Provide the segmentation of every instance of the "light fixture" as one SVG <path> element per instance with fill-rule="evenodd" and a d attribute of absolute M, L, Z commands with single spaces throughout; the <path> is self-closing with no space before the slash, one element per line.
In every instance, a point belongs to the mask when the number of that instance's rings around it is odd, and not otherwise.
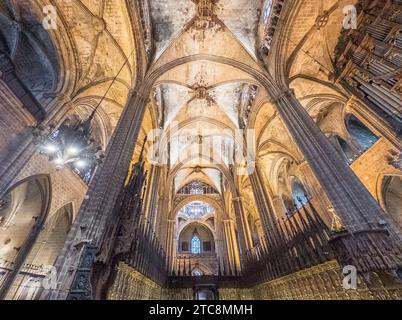
<path fill-rule="evenodd" d="M 81 160 L 76 161 L 74 164 L 77 168 L 85 168 L 87 166 L 87 162 L 86 161 L 81 159 Z"/>
<path fill-rule="evenodd" d="M 78 147 L 74 146 L 70 146 L 67 148 L 67 152 L 71 155 L 78 155 L 80 153 L 80 149 Z"/>
<path fill-rule="evenodd" d="M 91 137 L 93 130 L 93 120 L 97 109 L 96 108 L 86 120 L 70 121 L 66 121 L 57 129 L 53 126 L 49 126 L 47 129 L 42 126 L 35 128 L 33 132 L 35 138 L 35 142 L 41 154 L 47 155 L 49 159 L 56 167 L 59 170 L 68 165 L 88 183 L 90 177 L 85 170 L 93 170 L 97 164 L 101 162 L 104 156 L 101 151 L 102 149 L 95 140 Z"/>
<path fill-rule="evenodd" d="M 34 141 L 40 153 L 48 156 L 50 162 L 54 164 L 58 170 L 68 165 L 86 182 L 89 183 L 91 177 L 97 165 L 102 162 L 104 155 L 102 151 L 102 147 L 98 144 L 92 136 L 93 130 L 93 124 L 96 113 L 123 69 L 136 49 L 134 49 L 126 59 L 94 110 L 86 120 L 66 121 L 57 128 L 53 125 L 45 126 L 42 123 L 33 129 Z"/>
<path fill-rule="evenodd" d="M 51 143 L 48 144 L 44 146 L 44 147 L 48 153 L 54 153 L 58 151 L 58 147 L 55 145 Z"/>

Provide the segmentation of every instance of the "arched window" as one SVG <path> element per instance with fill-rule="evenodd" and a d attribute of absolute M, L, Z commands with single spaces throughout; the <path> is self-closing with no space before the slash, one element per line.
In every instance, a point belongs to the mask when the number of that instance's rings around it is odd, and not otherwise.
<path fill-rule="evenodd" d="M 346 125 L 349 133 L 354 140 L 358 145 L 361 150 L 361 151 L 365 151 L 369 149 L 378 139 L 378 137 L 374 134 L 357 118 L 353 115 L 349 115 L 348 118 Z"/>
<path fill-rule="evenodd" d="M 200 270 L 196 269 L 193 271 L 193 276 L 198 277 L 202 276 L 202 272 Z"/>
<path fill-rule="evenodd" d="M 264 10 L 263 13 L 263 22 L 266 23 L 267 23 L 268 19 L 269 18 L 272 11 L 273 0 L 267 0 L 265 4 Z"/>
<path fill-rule="evenodd" d="M 7 289 L 6 300 L 17 299 L 19 287 L 25 283 L 22 278 L 22 273 L 18 274 L 18 270 L 22 268 L 38 237 L 46 221 L 50 205 L 51 191 L 51 183 L 49 177 L 44 175 L 30 177 L 20 182 L 13 186 L 5 197 L 0 200 L 0 225 L 1 229 L 0 234 L 0 262 L 13 266 L 13 268 L 2 269 L 2 281 L 10 281 L 10 285 Z"/>
<path fill-rule="evenodd" d="M 329 138 L 331 142 L 338 151 L 345 159 L 346 161 L 349 165 L 353 163 L 359 155 L 359 152 L 346 141 L 344 139 L 337 135 L 331 135 L 333 136 L 329 136 Z"/>
<path fill-rule="evenodd" d="M 293 201 L 296 207 L 299 209 L 305 204 L 308 203 L 309 199 L 308 198 L 307 193 L 303 185 L 299 179 L 295 177 L 292 177 L 291 182 L 292 195 Z"/>
<path fill-rule="evenodd" d="M 398 225 L 402 228 L 402 177 L 398 176 L 389 176 L 384 178 L 382 188 L 382 192 L 385 209 Z"/>
<path fill-rule="evenodd" d="M 6 53 L 12 60 L 14 71 L 18 78 L 30 93 L 41 103 L 45 103 L 48 98 L 49 94 L 53 93 L 55 86 L 58 81 L 59 67 L 57 50 L 53 43 L 48 31 L 43 28 L 42 23 L 42 18 L 35 14 L 36 10 L 29 6 L 19 3 L 12 4 L 7 1 L 2 1 L 0 11 L 5 12 L 18 12 L 19 17 L 25 17 L 17 22 L 18 28 L 15 27 L 16 22 L 7 14 L 0 14 L 0 50 Z M 30 108 L 30 104 L 26 104 L 27 108 Z M 31 110 L 35 113 L 35 108 Z"/>
<path fill-rule="evenodd" d="M 199 237 L 195 234 L 194 234 L 191 241 L 191 253 L 196 254 L 200 254 L 201 252 L 201 242 Z"/>

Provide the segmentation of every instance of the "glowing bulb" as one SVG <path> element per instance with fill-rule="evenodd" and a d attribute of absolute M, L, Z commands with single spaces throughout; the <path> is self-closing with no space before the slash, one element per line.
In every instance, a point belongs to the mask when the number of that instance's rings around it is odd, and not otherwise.
<path fill-rule="evenodd" d="M 50 153 L 53 153 L 57 151 L 58 149 L 58 147 L 56 145 L 52 144 L 47 144 L 45 147 L 46 151 Z"/>
<path fill-rule="evenodd" d="M 55 164 L 60 166 L 63 165 L 64 161 L 62 160 L 64 159 L 59 158 L 55 159 Z"/>
<path fill-rule="evenodd" d="M 78 148 L 74 146 L 70 146 L 69 148 L 68 146 L 67 152 L 72 155 L 77 155 L 79 153 L 79 149 Z"/>
<path fill-rule="evenodd" d="M 75 162 L 76 167 L 81 168 L 82 168 L 86 167 L 87 163 L 87 162 L 83 160 L 79 160 Z"/>

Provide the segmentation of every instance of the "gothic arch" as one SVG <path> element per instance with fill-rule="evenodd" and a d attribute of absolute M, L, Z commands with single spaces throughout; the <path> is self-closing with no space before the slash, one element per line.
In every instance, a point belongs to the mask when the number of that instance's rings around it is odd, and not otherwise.
<path fill-rule="evenodd" d="M 36 267 L 40 267 L 44 270 L 34 271 L 27 275 L 20 273 L 16 278 L 12 290 L 8 293 L 8 298 L 15 300 L 33 300 L 37 299 L 43 290 L 43 286 L 27 286 L 23 284 L 41 283 L 43 280 L 42 273 L 51 269 L 62 249 L 73 221 L 73 203 L 70 202 L 59 208 L 53 215 L 49 216 L 43 227 L 24 264 L 28 269 L 30 265 Z"/>
<path fill-rule="evenodd" d="M 195 271 L 199 271 L 203 274 L 201 275 L 211 275 L 212 273 L 212 272 L 209 266 L 200 262 L 196 262 L 192 267 L 192 273 L 193 275 Z"/>
<path fill-rule="evenodd" d="M 377 188 L 377 197 L 381 206 L 398 225 L 402 229 L 402 174 L 384 174 L 378 179 Z"/>
<path fill-rule="evenodd" d="M 195 55 L 179 58 L 157 67 L 153 66 L 145 79 L 143 85 L 145 96 L 148 96 L 152 87 L 161 76 L 170 70 L 182 65 L 190 63 L 196 61 L 202 61 L 202 60 L 219 63 L 219 64 L 226 65 L 243 72 L 251 76 L 251 78 L 255 80 L 259 87 L 268 88 L 272 91 L 268 93 L 274 96 L 279 95 L 279 90 L 271 77 L 268 78 L 261 70 L 256 69 L 249 65 L 229 58 L 224 57 L 205 54 L 195 54 Z"/>
<path fill-rule="evenodd" d="M 196 201 L 204 202 L 212 206 L 215 210 L 217 217 L 221 214 L 223 215 L 221 219 L 225 219 L 226 215 L 225 211 L 221 204 L 218 201 L 211 197 L 206 195 L 190 195 L 184 199 L 179 202 L 171 211 L 169 215 L 169 219 L 175 219 L 177 215 L 177 214 L 181 208 L 190 203 Z"/>
<path fill-rule="evenodd" d="M 0 291 L 0 297 L 4 298 L 12 283 L 18 274 L 38 237 L 40 231 L 46 221 L 49 211 L 51 199 L 51 188 L 50 177 L 47 175 L 31 176 L 18 182 L 11 187 L 3 199 L 2 214 L 2 228 L 6 228 L 7 232 L 2 232 L 0 236 L 0 240 L 2 244 L 0 254 L 2 264 L 8 265 L 12 266 L 3 279 L 2 287 Z"/>
<path fill-rule="evenodd" d="M 193 221 L 188 224 L 183 228 L 177 230 L 178 240 L 179 245 L 184 241 L 191 242 L 194 231 L 198 233 L 198 238 L 201 242 L 200 254 L 203 252 L 202 243 L 209 240 L 213 244 L 211 252 L 216 252 L 217 247 L 216 238 L 216 232 L 213 230 L 206 224 L 199 221 Z M 191 243 L 190 246 L 188 251 L 191 251 Z M 179 252 L 182 252 L 181 247 Z"/>
<path fill-rule="evenodd" d="M 211 168 L 215 168 L 219 170 L 222 173 L 229 185 L 229 187 L 233 194 L 236 195 L 238 194 L 236 187 L 231 174 L 227 167 L 223 165 L 219 164 L 215 164 L 217 165 L 211 165 Z M 185 167 L 186 163 L 187 163 L 195 158 L 194 157 L 190 157 L 192 158 L 186 159 L 181 163 L 180 163 L 173 168 L 172 169 L 170 173 L 167 181 L 168 185 L 171 185 L 179 170 Z M 206 160 L 206 161 L 210 160 L 209 158 L 203 155 L 201 155 L 201 159 Z"/>
<path fill-rule="evenodd" d="M 378 141 L 379 137 L 377 136 L 365 125 L 355 116 L 353 114 L 347 113 L 345 116 L 345 126 L 348 133 L 351 137 L 360 150 L 367 150 Z"/>
<path fill-rule="evenodd" d="M 15 29 L 16 40 L 10 53 L 13 60 L 18 60 L 18 51 L 24 47 L 23 43 L 32 47 L 31 54 L 37 53 L 41 58 L 42 62 L 46 65 L 52 75 L 52 85 L 47 87 L 47 96 L 37 97 L 44 105 L 49 105 L 49 109 L 60 105 L 60 98 L 55 98 L 56 94 L 68 95 L 72 93 L 75 85 L 77 71 L 75 48 L 63 19 L 59 19 L 57 30 L 44 30 L 42 27 L 42 8 L 50 3 L 46 1 L 36 1 L 30 9 L 17 6 L 14 2 L 10 12 L 13 16 L 7 16 L 0 13 L 3 18 L 3 22 L 7 22 Z M 36 69 L 41 62 L 32 64 Z M 43 79 L 43 71 L 37 76 Z M 32 25 L 26 25 L 27 18 Z M 28 88 L 31 86 L 27 84 Z"/>
<path fill-rule="evenodd" d="M 183 224 L 177 229 L 177 234 L 180 235 L 185 229 L 193 224 L 198 224 L 203 226 L 207 229 L 214 235 L 215 235 L 216 231 L 215 229 L 214 231 L 208 223 L 206 223 L 206 219 L 203 220 L 191 221 L 187 221 Z"/>
<path fill-rule="evenodd" d="M 107 145 L 111 137 L 113 131 L 110 119 L 106 113 L 102 108 L 98 108 L 95 115 L 94 122 L 96 128 L 99 132 L 96 133 L 96 138 L 98 138 L 102 145 L 104 150 L 106 150 Z M 73 109 L 72 114 L 77 114 L 81 120 L 86 120 L 95 109 L 97 105 L 94 105 L 94 101 L 89 97 L 84 97 L 86 98 L 78 99 L 74 102 L 75 106 Z M 71 116 L 71 112 L 69 115 Z"/>

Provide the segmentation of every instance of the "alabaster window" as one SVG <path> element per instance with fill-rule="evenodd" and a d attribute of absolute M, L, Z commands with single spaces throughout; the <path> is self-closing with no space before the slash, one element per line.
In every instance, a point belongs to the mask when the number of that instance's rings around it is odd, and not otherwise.
<path fill-rule="evenodd" d="M 192 219 L 197 219 L 214 212 L 214 211 L 213 207 L 212 207 L 206 203 L 202 202 L 192 202 L 182 208 L 179 212 L 179 214 Z"/>

